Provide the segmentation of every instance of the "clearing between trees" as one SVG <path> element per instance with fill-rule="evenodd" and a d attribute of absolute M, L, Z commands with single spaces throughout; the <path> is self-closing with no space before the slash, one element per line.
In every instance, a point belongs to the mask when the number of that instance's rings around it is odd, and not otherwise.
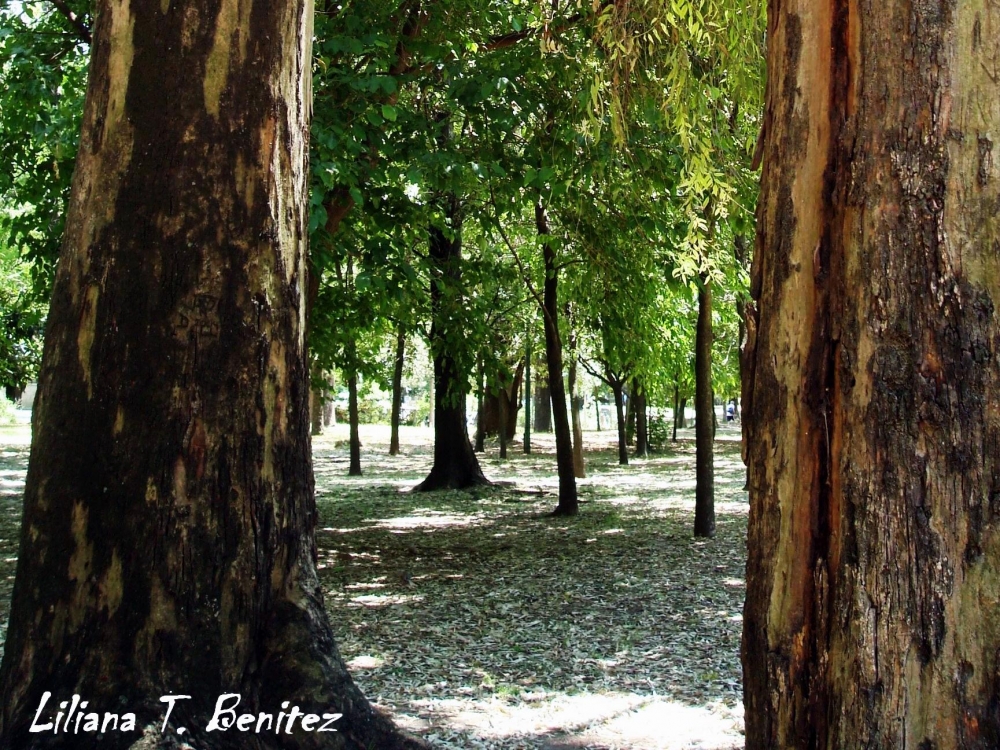
<path fill-rule="evenodd" d="M 425 475 L 431 460 L 431 432 L 423 428 L 403 428 L 401 456 L 388 457 L 388 428 L 362 426 L 364 476 L 348 477 L 347 427 L 339 425 L 313 441 L 319 521 L 316 534 L 320 575 L 337 642 L 361 689 L 401 726 L 441 748 L 655 750 L 681 748 L 728 750 L 744 747 L 739 649 L 743 605 L 747 505 L 737 429 L 720 426 L 716 448 L 717 536 L 712 540 L 692 539 L 694 511 L 694 443 L 691 429 L 665 452 L 620 468 L 612 431 L 586 433 L 588 479 L 580 480 L 581 514 L 573 519 L 548 518 L 559 495 L 551 434 L 532 435 L 533 454 L 525 457 L 516 443 L 501 463 L 494 445 L 479 460 L 495 486 L 468 492 L 409 493 Z M 5 632 L 17 553 L 17 538 L 29 437 L 27 427 L 0 428 L 0 618 Z"/>

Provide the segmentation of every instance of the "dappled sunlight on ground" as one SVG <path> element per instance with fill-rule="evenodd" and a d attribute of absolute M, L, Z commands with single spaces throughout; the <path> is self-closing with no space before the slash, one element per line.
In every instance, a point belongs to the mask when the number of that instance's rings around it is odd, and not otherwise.
<path fill-rule="evenodd" d="M 549 518 L 558 494 L 552 434 L 532 436 L 534 453 L 526 457 L 516 441 L 503 461 L 494 440 L 478 459 L 493 485 L 466 492 L 411 493 L 430 469 L 432 432 L 425 428 L 402 428 L 400 456 L 388 457 L 388 427 L 361 426 L 363 477 L 348 477 L 347 428 L 339 425 L 313 441 L 319 520 L 316 533 L 319 575 L 338 645 L 363 691 L 397 720 L 443 749 L 537 750 L 671 750 L 685 748 L 732 750 L 743 747 L 739 647 L 743 605 L 747 501 L 738 427 L 721 427 L 716 447 L 716 505 L 718 533 L 714 540 L 693 540 L 694 470 L 693 430 L 686 430 L 666 451 L 619 467 L 613 431 L 585 433 L 588 477 L 578 482 L 582 510 L 576 519 Z M 5 622 L 16 557 L 20 503 L 28 457 L 28 429 L 0 430 L 0 621 Z"/>

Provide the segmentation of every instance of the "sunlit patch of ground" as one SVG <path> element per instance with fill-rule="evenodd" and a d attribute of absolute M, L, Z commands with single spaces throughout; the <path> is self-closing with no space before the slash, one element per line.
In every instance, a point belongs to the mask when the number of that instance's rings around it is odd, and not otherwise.
<path fill-rule="evenodd" d="M 619 467 L 612 432 L 586 433 L 588 477 L 580 481 L 581 515 L 571 520 L 545 517 L 555 507 L 557 490 L 552 435 L 533 435 L 534 454 L 525 457 L 516 442 L 503 462 L 494 443 L 480 459 L 484 471 L 498 486 L 466 492 L 411 493 L 431 466 L 431 431 L 404 427 L 401 456 L 387 457 L 388 428 L 362 426 L 364 476 L 347 478 L 347 430 L 340 425 L 314 441 L 319 519 L 317 538 L 320 577 L 342 654 L 365 693 L 399 722 L 442 748 L 653 750 L 692 748 L 727 750 L 743 747 L 739 651 L 743 595 L 747 504 L 737 428 L 722 426 L 716 446 L 716 504 L 719 532 L 714 540 L 693 540 L 694 446 L 690 429 L 666 452 Z M 16 557 L 20 502 L 28 455 L 28 430 L 0 430 L 0 621 L 5 622 Z"/>

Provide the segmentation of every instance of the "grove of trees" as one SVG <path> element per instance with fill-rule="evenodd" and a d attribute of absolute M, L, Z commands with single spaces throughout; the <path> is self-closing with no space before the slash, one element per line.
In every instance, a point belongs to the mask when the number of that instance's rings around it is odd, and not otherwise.
<path fill-rule="evenodd" d="M 302 732 L 258 746 L 417 748 L 370 707 L 340 661 L 316 578 L 310 429 L 321 430 L 323 401 L 346 388 L 351 475 L 363 474 L 359 403 L 372 383 L 392 393 L 393 452 L 398 451 L 406 369 L 420 350 L 429 358 L 425 406 L 435 445 L 420 492 L 488 485 L 479 456 L 492 435 L 505 456 L 523 418 L 523 451 L 543 421 L 554 431 L 559 517 L 581 513 L 577 480 L 585 477 L 580 405 L 591 388 L 613 406 L 620 464 L 644 458 L 669 411 L 675 439 L 688 400 L 696 412 L 695 536 L 715 535 L 713 445 L 722 405 L 741 395 L 750 505 L 744 646 L 747 747 L 984 747 L 1000 746 L 1000 548 L 997 533 L 1000 464 L 997 191 L 992 152 L 1000 114 L 996 65 L 1000 12 L 989 3 L 830 3 L 706 0 L 561 2 L 382 0 L 372 2 L 63 0 L 9 4 L 0 10 L 0 127 L 6 148 L 0 172 L 0 380 L 12 397 L 36 376 L 39 384 L 16 584 L 0 674 L 0 747 L 28 747 L 32 713 L 44 691 L 78 692 L 160 713 L 159 696 L 173 691 L 198 697 L 177 707 L 176 722 L 207 713 L 219 693 L 248 695 L 250 710 L 277 710 L 275 698 L 344 714 L 333 741 Z M 200 734 L 198 747 L 247 747 L 243 740 Z M 474 443 L 467 418 L 470 395 L 478 402 Z"/>

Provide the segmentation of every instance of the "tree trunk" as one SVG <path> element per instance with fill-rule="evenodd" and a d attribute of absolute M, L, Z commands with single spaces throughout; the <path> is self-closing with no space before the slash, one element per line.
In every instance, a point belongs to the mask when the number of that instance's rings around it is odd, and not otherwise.
<path fill-rule="evenodd" d="M 617 420 L 618 436 L 618 443 L 619 465 L 628 465 L 629 461 L 628 456 L 628 445 L 626 433 L 626 422 L 624 406 L 623 384 L 620 380 L 611 384 L 615 402 Z"/>
<path fill-rule="evenodd" d="M 530 336 L 526 347 L 525 366 L 524 393 L 523 397 L 525 414 L 524 427 L 523 450 L 524 454 L 531 454 L 531 401 L 532 397 L 531 390 L 531 364 L 532 350 Z"/>
<path fill-rule="evenodd" d="M 674 405 L 672 442 L 677 442 L 677 433 L 680 415 L 680 409 L 679 386 L 675 382 L 674 397 Z"/>
<path fill-rule="evenodd" d="M 477 356 L 477 410 L 474 452 L 479 453 L 484 452 L 484 445 L 486 433 L 485 419 L 485 381 L 484 366 L 482 353 Z"/>
<path fill-rule="evenodd" d="M 0 747 L 127 748 L 145 732 L 159 746 L 179 738 L 199 748 L 410 748 L 370 706 L 349 676 L 335 646 L 314 564 L 316 515 L 309 435 L 309 381 L 304 332 L 311 3 L 285 0 L 254 4 L 251 24 L 236 3 L 98 1 L 81 142 L 47 329 L 17 568 L 0 677 Z M 343 712 L 335 735 L 296 730 L 290 735 L 205 731 L 221 693 L 241 694 L 240 711 L 278 713 L 284 701 L 315 713 Z M 135 714 L 136 730 L 97 734 L 28 733 L 46 692 L 53 693 L 40 721 L 52 721 L 58 703 L 82 695 L 94 710 Z M 191 695 L 177 702 L 162 740 L 159 734 L 165 708 L 161 695 Z"/>
<path fill-rule="evenodd" d="M 543 241 L 543 259 L 545 271 L 543 298 L 544 308 L 543 312 L 549 392 L 551 396 L 551 412 L 555 428 L 557 468 L 559 480 L 559 499 L 554 515 L 575 515 L 578 511 L 578 503 L 569 420 L 567 414 L 565 389 L 563 379 L 562 345 L 558 325 L 558 270 L 555 263 L 555 250 L 549 237 L 548 216 L 540 201 L 535 208 L 537 232 Z"/>
<path fill-rule="evenodd" d="M 310 391 L 310 411 L 311 435 L 316 436 L 321 435 L 323 431 L 323 407 L 324 405 L 322 392 L 317 388 L 313 387 Z"/>
<path fill-rule="evenodd" d="M 498 400 L 499 420 L 499 427 L 498 431 L 499 441 L 499 458 L 506 460 L 507 456 L 508 433 L 506 427 L 508 407 L 508 400 L 505 393 L 502 391 Z"/>
<path fill-rule="evenodd" d="M 714 455 L 715 417 L 712 384 L 712 351 L 713 341 L 712 318 L 712 292 L 710 282 L 705 279 L 699 287 L 699 309 L 696 334 L 696 396 L 696 494 L 694 535 L 698 537 L 713 537 L 715 533 L 714 488 Z"/>
<path fill-rule="evenodd" d="M 630 446 L 635 436 L 636 418 L 634 392 L 634 388 L 629 388 L 628 390 L 622 389 L 626 399 L 626 444 Z"/>
<path fill-rule="evenodd" d="M 523 362 L 519 362 L 515 371 L 513 380 L 510 384 L 497 388 L 496 393 L 486 390 L 483 401 L 483 414 L 482 423 L 485 436 L 495 435 L 499 436 L 501 432 L 500 425 L 506 424 L 506 440 L 510 443 L 516 435 L 517 417 L 520 407 L 518 396 L 524 372 Z"/>
<path fill-rule="evenodd" d="M 461 323 L 460 301 L 457 289 L 460 280 L 461 239 L 456 200 L 452 196 L 448 212 L 452 220 L 453 238 L 449 239 L 439 227 L 430 228 L 429 257 L 432 264 L 431 283 L 432 325 L 430 337 L 434 366 L 434 462 L 428 477 L 414 489 L 418 491 L 430 491 L 442 489 L 461 489 L 489 483 L 482 472 L 468 435 L 465 399 L 467 374 L 459 371 L 458 363 L 448 348 L 448 342 L 461 336 L 462 332 L 453 329 Z"/>
<path fill-rule="evenodd" d="M 992 150 L 1000 128 L 997 71 L 1000 7 L 993 3 L 884 2 L 849 6 L 791 0 L 771 7 L 765 167 L 751 288 L 761 317 L 749 326 L 743 409 L 749 455 L 751 515 L 743 650 L 747 747 L 979 749 L 1000 747 L 1000 273 L 997 197 L 1000 188 Z"/>
<path fill-rule="evenodd" d="M 596 428 L 598 432 L 602 431 L 601 421 L 600 416 L 600 403 L 599 399 L 595 396 L 594 402 L 595 404 Z"/>
<path fill-rule="evenodd" d="M 360 457 L 359 415 L 358 396 L 357 375 L 354 371 L 348 375 L 349 409 L 349 476 L 362 476 Z"/>
<path fill-rule="evenodd" d="M 398 455 L 400 449 L 399 442 L 399 431 L 403 392 L 402 384 L 405 361 L 406 335 L 403 328 L 399 327 L 397 334 L 392 385 L 391 429 L 389 454 L 393 456 Z"/>
<path fill-rule="evenodd" d="M 546 382 L 539 382 L 536 387 L 535 391 L 534 406 L 534 432 L 552 432 L 552 408 L 550 388 Z"/>
<path fill-rule="evenodd" d="M 636 424 L 636 456 L 646 458 L 649 452 L 647 409 L 647 403 L 645 391 L 637 380 L 633 380 L 633 390 L 635 406 Z"/>
<path fill-rule="evenodd" d="M 586 478 L 586 466 L 583 451 L 583 443 L 581 413 L 583 399 L 576 394 L 577 369 L 577 363 L 575 353 L 569 368 L 568 377 L 569 393 L 571 409 L 573 445 L 573 457 L 574 473 L 577 478 Z M 575 351 L 575 341 L 570 348 Z"/>
<path fill-rule="evenodd" d="M 688 400 L 688 397 L 682 397 L 680 401 L 679 415 L 678 424 L 681 429 L 687 429 L 686 408 Z"/>

